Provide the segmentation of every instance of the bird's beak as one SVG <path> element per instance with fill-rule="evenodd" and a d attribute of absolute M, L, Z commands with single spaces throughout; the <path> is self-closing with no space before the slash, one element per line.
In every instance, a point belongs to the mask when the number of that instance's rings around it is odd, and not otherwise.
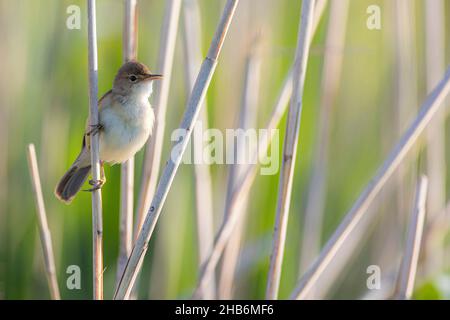
<path fill-rule="evenodd" d="M 159 74 L 146 74 L 144 77 L 144 79 L 148 79 L 152 80 L 161 79 L 163 78 L 163 75 Z"/>

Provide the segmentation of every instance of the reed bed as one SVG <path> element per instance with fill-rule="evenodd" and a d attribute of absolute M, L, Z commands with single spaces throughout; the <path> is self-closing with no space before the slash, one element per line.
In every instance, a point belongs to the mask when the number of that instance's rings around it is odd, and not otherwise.
<path fill-rule="evenodd" d="M 300 256 L 300 274 L 305 271 L 320 249 L 324 208 L 326 197 L 326 180 L 329 154 L 328 154 L 330 134 L 330 123 L 334 112 L 333 108 L 339 88 L 339 83 L 343 60 L 348 9 L 348 0 L 342 1 L 335 1 L 330 4 L 330 15 L 327 30 L 325 45 L 326 50 L 324 54 L 321 88 L 322 94 L 319 115 L 317 135 L 317 141 L 315 145 L 313 165 L 309 187 L 307 200 L 305 208 L 302 245 Z"/>
<path fill-rule="evenodd" d="M 277 99 L 273 110 L 265 127 L 266 131 L 269 134 L 261 136 L 258 142 L 258 150 L 251 156 L 252 160 L 245 172 L 237 183 L 237 187 L 232 193 L 228 200 L 229 212 L 229 216 L 222 223 L 219 230 L 216 235 L 215 239 L 214 246 L 208 258 L 201 268 L 198 281 L 193 296 L 197 297 L 206 283 L 206 279 L 213 273 L 227 242 L 240 218 L 237 210 L 240 206 L 243 199 L 250 189 L 253 182 L 256 177 L 258 168 L 257 159 L 261 159 L 266 153 L 275 135 L 275 131 L 284 114 L 293 90 L 293 71 L 290 70 L 283 83 L 282 88 Z M 316 13 L 315 18 L 320 20 L 325 6 L 317 8 L 321 10 L 320 14 Z M 318 22 L 313 25 L 317 28 Z M 313 29 L 313 33 L 318 29 Z"/>
<path fill-rule="evenodd" d="M 195 186 L 195 196 L 196 214 L 198 253 L 199 266 L 205 262 L 212 247 L 214 239 L 213 194 L 211 176 L 209 166 L 204 163 L 194 164 Z M 196 71 L 200 69 L 202 57 L 201 46 L 201 20 L 199 8 L 197 0 L 185 0 L 183 4 L 183 15 L 184 26 L 183 41 L 185 53 L 186 79 L 188 93 L 192 90 L 195 84 Z M 203 293 L 204 299 L 212 299 L 216 296 L 215 275 L 212 273 L 208 280 L 208 284 Z M 203 130 L 209 129 L 207 106 L 206 99 L 200 111 L 198 123 L 201 123 Z M 202 141 L 197 141 L 193 138 L 194 157 L 203 157 L 203 150 Z"/>
<path fill-rule="evenodd" d="M 257 111 L 260 86 L 259 82 L 261 70 L 261 46 L 260 39 L 261 35 L 257 34 L 251 42 L 248 55 L 246 61 L 244 82 L 241 107 L 239 118 L 238 128 L 246 130 L 256 127 L 257 121 Z M 237 214 L 244 216 L 239 222 L 230 238 L 230 241 L 224 250 L 218 288 L 218 295 L 219 299 L 231 299 L 233 295 L 233 289 L 234 281 L 237 265 L 245 230 L 246 219 L 245 215 L 248 210 L 249 194 L 244 200 L 243 198 L 242 205 L 237 210 L 242 211 Z M 236 183 L 249 165 L 241 164 L 237 161 L 231 166 L 228 175 L 226 201 L 224 213 L 224 220 L 229 216 L 228 199 L 237 187 Z M 236 158 L 246 154 L 247 150 L 245 141 L 239 140 L 235 150 Z M 254 150 L 249 151 L 254 152 Z"/>
<path fill-rule="evenodd" d="M 181 139 L 182 144 L 181 151 L 175 159 L 170 158 L 163 172 L 151 205 L 144 222 L 118 287 L 114 296 L 115 299 L 126 299 L 128 298 L 138 272 L 142 265 L 143 258 L 147 250 L 148 244 L 162 209 L 162 207 L 175 175 L 181 160 L 183 152 L 186 148 L 193 128 L 196 122 L 206 92 L 217 64 L 217 59 L 219 55 L 238 2 L 237 0 L 229 0 L 225 6 L 222 17 L 216 31 L 206 58 L 202 64 L 200 71 L 188 102 L 186 110 L 180 128 L 186 130 L 186 136 Z"/>
<path fill-rule="evenodd" d="M 395 171 L 408 152 L 425 129 L 435 114 L 443 105 L 444 100 L 450 91 L 450 67 L 443 78 L 424 102 L 416 118 L 389 155 L 374 177 L 361 194 L 360 196 L 329 240 L 313 264 L 303 276 L 291 296 L 292 298 L 301 299 L 305 297 L 325 267 L 330 263 L 336 252 L 345 241 L 348 235 L 363 215 L 383 186 Z"/>
<path fill-rule="evenodd" d="M 445 298 L 446 291 L 440 288 L 445 272 L 449 217 L 447 139 L 450 71 L 444 27 L 449 17 L 444 0 L 409 2 L 405 0 L 374 5 L 368 0 L 358 2 L 315 0 L 292 1 L 250 0 L 242 8 L 237 0 L 218 2 L 188 0 L 101 2 L 86 0 L 87 24 L 71 29 L 80 6 L 67 7 L 59 2 L 45 10 L 49 19 L 36 21 L 43 9 L 30 1 L 30 8 L 0 3 L 0 29 L 5 43 L 0 66 L 11 79 L 0 81 L 0 104 L 1 126 L 0 144 L 5 152 L 0 155 L 0 232 L 4 238 L 0 244 L 0 276 L 0 298 L 42 297 L 42 287 L 48 287 L 51 299 L 92 297 L 96 299 L 183 298 L 207 299 L 262 298 L 321 299 L 325 298 L 404 299 L 431 297 L 422 287 L 431 286 Z M 156 83 L 150 101 L 156 112 L 155 128 L 144 150 L 124 164 L 107 169 L 108 183 L 91 194 L 81 193 L 70 206 L 60 205 L 55 199 L 44 197 L 78 143 L 72 141 L 85 115 L 78 108 L 87 103 L 81 66 L 88 65 L 90 126 L 98 123 L 98 91 L 111 88 L 111 77 L 122 62 L 139 59 L 164 78 Z M 256 146 L 245 145 L 245 141 L 227 139 L 227 130 L 257 130 Z M 91 152 L 92 180 L 101 180 L 98 136 L 93 134 Z M 81 289 L 74 290 L 63 286 L 70 265 L 81 266 Z M 369 289 L 367 265 L 382 267 L 381 291 Z M 36 219 L 32 213 L 33 197 L 45 268 L 35 263 L 41 255 L 28 228 Z M 15 148 L 32 140 L 40 149 L 42 167 L 39 173 L 34 145 L 28 145 L 26 156 Z M 267 176 L 261 173 L 269 156 L 280 161 L 275 173 Z M 27 159 L 31 180 L 27 198 L 21 173 L 28 166 L 17 159 Z M 52 15 L 66 10 L 66 29 L 50 32 L 60 22 Z M 383 11 L 381 29 L 369 29 L 377 7 Z M 233 163 L 219 157 L 222 150 L 228 153 L 230 144 L 236 156 Z M 8 28 L 11 15 L 24 22 L 24 27 Z M 87 49 L 88 61 L 78 60 L 79 48 Z M 85 257 L 90 240 L 92 234 L 92 260 Z M 246 152 L 248 164 L 235 161 Z M 175 129 L 185 130 L 183 135 L 174 140 Z M 284 139 L 282 150 L 275 150 L 280 138 Z M 46 215 L 52 225 L 57 224 L 51 236 Z M 187 157 L 203 162 L 185 164 Z M 92 270 L 92 279 L 83 276 Z"/>
<path fill-rule="evenodd" d="M 141 180 L 141 187 L 139 195 L 137 217 L 135 229 L 135 239 L 141 229 L 146 214 L 150 207 L 150 202 L 154 195 L 157 182 L 158 181 L 165 128 L 165 121 L 172 71 L 176 38 L 181 7 L 181 0 L 168 0 L 166 5 L 161 35 L 159 56 L 158 61 L 158 68 L 163 75 L 163 79 L 155 84 L 155 96 L 154 100 L 155 114 L 155 124 L 153 130 L 152 136 L 147 145 L 144 158 L 144 167 Z"/>

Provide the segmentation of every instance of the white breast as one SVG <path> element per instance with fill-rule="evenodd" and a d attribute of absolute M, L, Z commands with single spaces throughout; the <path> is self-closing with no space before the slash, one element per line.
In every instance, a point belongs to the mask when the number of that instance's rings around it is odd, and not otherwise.
<path fill-rule="evenodd" d="M 143 147 L 151 133 L 154 121 L 154 113 L 147 98 L 133 101 L 127 101 L 124 104 L 116 101 L 111 101 L 109 107 L 103 107 L 99 113 L 100 122 L 104 127 L 99 136 L 100 152 L 100 159 L 111 164 L 124 162 L 130 158 Z"/>

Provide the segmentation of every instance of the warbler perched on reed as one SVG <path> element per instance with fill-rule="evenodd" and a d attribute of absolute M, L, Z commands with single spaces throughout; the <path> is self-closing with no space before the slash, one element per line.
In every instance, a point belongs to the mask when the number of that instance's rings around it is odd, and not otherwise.
<path fill-rule="evenodd" d="M 98 102 L 99 118 L 99 123 L 91 128 L 89 118 L 83 138 L 82 148 L 77 158 L 56 186 L 55 193 L 56 197 L 66 203 L 70 203 L 74 197 L 79 191 L 86 180 L 91 170 L 90 139 L 92 135 L 99 134 L 99 154 L 102 172 L 100 181 L 88 181 L 93 187 L 87 191 L 97 190 L 105 183 L 103 164 L 108 163 L 113 164 L 125 162 L 141 149 L 150 136 L 153 127 L 155 116 L 149 101 L 152 92 L 153 80 L 161 79 L 162 75 L 151 73 L 148 67 L 139 62 L 131 61 L 125 63 L 119 70 L 114 80 L 112 89 L 105 94 Z"/>

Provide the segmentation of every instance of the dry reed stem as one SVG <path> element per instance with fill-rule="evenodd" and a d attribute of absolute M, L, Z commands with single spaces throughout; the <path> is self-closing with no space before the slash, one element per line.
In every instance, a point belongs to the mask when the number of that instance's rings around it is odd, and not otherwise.
<path fill-rule="evenodd" d="M 238 128 L 245 130 L 255 128 L 257 124 L 257 114 L 260 83 L 261 64 L 260 47 L 261 34 L 256 34 L 251 42 L 248 55 L 246 60 L 244 84 Z M 224 250 L 220 272 L 219 288 L 218 291 L 219 299 L 231 299 L 237 264 L 241 248 L 241 244 L 244 234 L 245 219 L 241 219 L 233 233 L 229 242 Z M 234 164 L 230 167 L 228 179 L 227 195 L 226 199 L 229 199 L 233 190 L 237 188 L 236 183 L 249 165 L 242 164 Z M 245 142 L 239 139 L 238 144 L 235 148 L 235 154 L 238 159 L 241 155 L 245 155 L 247 151 Z M 249 196 L 248 193 L 239 209 L 239 215 L 245 215 Z M 224 215 L 224 219 L 229 216 L 229 207 L 226 203 Z M 255 150 L 247 150 L 251 153 Z"/>
<path fill-rule="evenodd" d="M 310 1 L 304 0 L 302 5 L 296 56 L 293 73 L 293 92 L 289 109 L 283 151 L 283 156 L 279 180 L 279 186 L 276 217 L 273 240 L 273 246 L 268 277 L 266 292 L 266 299 L 277 299 L 283 259 L 287 229 L 288 219 L 297 149 L 299 138 L 299 131 L 300 127 L 303 102 L 303 93 L 306 74 L 312 28 L 314 7 L 315 0 Z"/>
<path fill-rule="evenodd" d="M 393 47 L 395 51 L 394 70 L 394 99 L 395 103 L 393 116 L 394 120 L 394 139 L 398 139 L 401 135 L 407 125 L 407 122 L 416 111 L 418 104 L 418 95 L 417 58 L 414 28 L 415 22 L 415 5 L 414 1 L 404 0 L 397 0 L 391 2 L 394 18 Z M 391 237 L 390 250 L 385 250 L 384 255 L 387 261 L 391 260 L 396 257 L 401 249 L 403 240 L 401 236 L 407 226 L 409 207 L 408 194 L 414 193 L 414 186 L 417 179 L 416 172 L 417 163 L 414 161 L 408 165 L 401 164 L 397 171 L 396 176 L 394 195 L 395 195 L 395 205 L 394 209 L 395 213 L 387 226 L 386 235 Z M 415 154 L 411 158 L 416 159 Z"/>
<path fill-rule="evenodd" d="M 396 295 L 396 299 L 410 299 L 413 292 L 417 267 L 425 220 L 425 209 L 427 196 L 428 180 L 426 176 L 422 176 L 419 180 L 416 191 L 413 210 L 411 220 L 409 226 L 408 235 L 404 255 L 397 280 Z"/>
<path fill-rule="evenodd" d="M 197 238 L 199 266 L 205 261 L 213 245 L 214 239 L 213 208 L 213 195 L 211 177 L 209 167 L 210 166 L 202 162 L 194 165 L 195 189 L 196 220 L 197 226 Z M 185 0 L 183 4 L 184 25 L 183 32 L 184 47 L 185 53 L 186 83 L 188 87 L 188 93 L 193 89 L 195 82 L 196 72 L 200 69 L 202 57 L 201 48 L 201 20 L 199 8 L 197 0 Z M 213 273 L 208 281 L 208 285 L 203 293 L 203 298 L 208 299 L 215 299 L 215 276 Z M 208 129 L 208 115 L 206 102 L 204 102 L 200 112 L 198 123 L 201 123 L 203 130 Z M 194 155 L 203 157 L 202 141 L 197 141 L 194 137 L 193 141 Z"/>
<path fill-rule="evenodd" d="M 175 46 L 181 6 L 181 0 L 168 0 L 166 4 L 160 40 L 160 48 L 158 60 L 158 72 L 163 73 L 163 79 L 155 82 L 154 98 L 155 116 L 155 122 L 152 135 L 146 145 L 140 191 L 138 201 L 137 216 L 134 233 L 136 239 L 141 228 L 146 214 L 150 207 L 150 202 L 154 194 L 159 175 L 162 150 L 164 137 L 166 112 L 174 57 Z"/>
<path fill-rule="evenodd" d="M 147 214 L 118 287 L 114 296 L 115 299 L 127 299 L 129 295 L 144 258 L 152 234 L 162 209 L 163 205 L 175 176 L 185 150 L 188 144 L 193 129 L 196 123 L 201 106 L 203 102 L 213 74 L 217 64 L 217 60 L 221 50 L 238 2 L 238 0 L 228 0 L 226 4 L 220 21 L 206 57 L 202 64 L 200 71 L 189 99 L 186 110 L 181 123 L 180 128 L 185 130 L 186 133 L 184 137 L 180 137 L 179 141 L 173 146 L 180 152 L 172 152 L 168 160 L 157 188 L 148 213 Z"/>
<path fill-rule="evenodd" d="M 341 223 L 324 247 L 318 257 L 299 282 L 291 297 L 295 299 L 301 299 L 305 298 L 317 280 L 320 275 L 333 258 L 345 241 L 350 233 L 360 220 L 373 200 L 401 163 L 407 153 L 412 147 L 420 135 L 427 126 L 432 118 L 442 105 L 442 103 L 450 90 L 450 68 L 448 68 L 445 75 L 423 104 L 416 118 L 408 129 L 398 142 L 376 174 L 366 187 L 348 213 L 346 214 Z"/>
<path fill-rule="evenodd" d="M 256 176 L 258 167 L 257 160 L 262 158 L 267 154 L 268 148 L 276 133 L 276 129 L 284 114 L 292 92 L 292 70 L 290 70 L 285 79 L 278 97 L 273 111 L 265 127 L 265 131 L 269 135 L 262 135 L 258 141 L 258 149 L 253 153 L 251 163 L 237 184 L 237 188 L 233 192 L 228 202 L 230 206 L 228 218 L 223 220 L 219 230 L 216 235 L 213 249 L 212 249 L 207 260 L 203 265 L 200 271 L 198 282 L 193 294 L 194 298 L 198 297 L 199 293 L 206 284 L 209 277 L 214 271 L 225 246 L 229 239 L 236 225 L 240 218 L 238 208 L 240 207 L 242 200 L 249 191 Z M 315 19 L 320 20 L 324 11 L 324 6 L 322 6 L 320 12 L 315 14 Z M 314 24 L 315 28 L 320 24 L 318 22 Z M 316 30 L 314 28 L 312 34 L 315 34 Z"/>
<path fill-rule="evenodd" d="M 132 249 L 133 231 L 133 212 L 134 190 L 134 156 L 121 165 L 121 200 L 119 224 L 119 250 L 118 265 L 116 275 L 116 283 L 118 283 Z M 123 23 L 123 58 L 124 62 L 137 59 L 137 9 L 136 0 L 125 0 L 124 16 Z"/>
<path fill-rule="evenodd" d="M 95 300 L 99 300 L 103 299 L 103 250 L 102 241 L 103 237 L 102 216 L 102 206 L 101 189 L 92 191 L 92 217 L 93 239 L 93 296 Z M 98 101 L 97 97 L 98 93 L 98 74 L 97 51 L 96 21 L 95 0 L 88 0 L 88 49 L 89 71 L 89 95 L 90 125 L 94 126 L 98 124 Z M 97 135 L 92 135 L 91 140 L 91 160 L 92 176 L 94 181 L 100 180 L 99 140 Z"/>
<path fill-rule="evenodd" d="M 330 15 L 327 30 L 323 68 L 323 73 L 321 87 L 321 103 L 319 107 L 319 119 L 317 137 L 314 154 L 313 166 L 309 186 L 308 195 L 304 217 L 303 238 L 300 257 L 300 274 L 305 271 L 320 250 L 325 198 L 326 198 L 326 181 L 328 162 L 329 132 L 330 122 L 332 118 L 333 106 L 337 95 L 342 67 L 348 11 L 348 0 L 343 0 L 339 1 L 333 1 L 330 5 Z"/>
<path fill-rule="evenodd" d="M 445 205 L 446 191 L 446 169 L 445 148 L 446 139 L 445 128 L 445 113 L 443 112 L 433 119 L 433 123 L 428 129 L 426 135 L 427 140 L 426 159 L 426 170 L 429 181 L 429 188 L 427 204 L 427 215 L 429 220 L 435 219 L 437 214 L 441 213 L 441 208 Z M 424 1 L 425 21 L 425 48 L 426 70 L 426 85 L 427 91 L 431 91 L 439 80 L 440 75 L 445 69 L 445 18 L 444 1 L 440 0 Z M 441 249 L 434 246 L 433 242 L 425 241 L 430 238 L 426 236 L 424 240 L 426 248 L 425 251 L 426 258 L 425 259 L 426 272 L 432 274 L 436 271 L 441 269 L 444 264 L 443 258 L 445 254 Z"/>
<path fill-rule="evenodd" d="M 313 30 L 312 34 L 314 35 L 322 19 L 321 18 L 327 5 L 328 1 L 329 0 L 316 0 L 316 2 L 314 8 L 314 17 L 312 30 Z"/>
<path fill-rule="evenodd" d="M 34 193 L 40 238 L 43 251 L 46 275 L 51 298 L 54 300 L 59 300 L 61 299 L 56 276 L 56 270 L 53 250 L 50 230 L 48 226 L 44 201 L 40 179 L 34 144 L 29 144 L 27 150 L 28 165 Z"/>
<path fill-rule="evenodd" d="M 444 123 L 445 119 L 443 113 L 441 117 L 437 117 L 433 120 L 433 124 L 427 131 L 427 169 L 429 180 L 429 201 L 427 203 L 429 215 L 433 215 L 438 212 L 445 204 L 445 179 L 446 175 L 445 158 L 445 132 Z M 442 0 L 425 1 L 426 29 L 426 86 L 428 91 L 431 91 L 438 82 L 440 76 L 445 69 L 445 41 L 444 4 Z"/>

